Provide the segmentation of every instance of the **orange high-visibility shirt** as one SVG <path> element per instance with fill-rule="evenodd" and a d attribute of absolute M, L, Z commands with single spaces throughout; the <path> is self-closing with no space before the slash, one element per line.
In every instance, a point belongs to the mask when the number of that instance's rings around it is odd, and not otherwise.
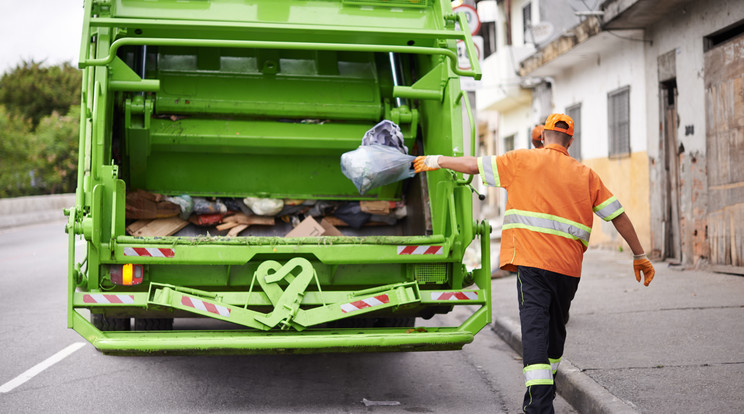
<path fill-rule="evenodd" d="M 623 213 L 624 209 L 593 170 L 570 157 L 565 146 L 551 144 L 542 149 L 520 150 L 512 151 L 500 156 L 486 156 L 477 158 L 479 172 L 484 184 L 505 188 L 508 192 L 501 239 L 500 268 L 515 272 L 517 266 L 530 266 L 580 278 L 584 250 L 587 249 L 593 221 L 592 212 L 608 222 Z"/>

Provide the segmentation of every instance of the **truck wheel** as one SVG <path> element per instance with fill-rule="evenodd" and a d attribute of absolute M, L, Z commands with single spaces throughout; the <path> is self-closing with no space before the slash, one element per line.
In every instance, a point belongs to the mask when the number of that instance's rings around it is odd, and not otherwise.
<path fill-rule="evenodd" d="M 134 330 L 139 331 L 167 330 L 172 330 L 173 326 L 174 318 L 135 318 L 134 326 Z"/>
<path fill-rule="evenodd" d="M 98 329 L 102 331 L 129 331 L 131 327 L 131 318 L 119 318 L 107 317 L 102 314 L 91 314 L 91 323 Z"/>
<path fill-rule="evenodd" d="M 415 327 L 415 317 L 400 317 L 398 318 L 378 318 L 375 324 L 375 327 Z"/>

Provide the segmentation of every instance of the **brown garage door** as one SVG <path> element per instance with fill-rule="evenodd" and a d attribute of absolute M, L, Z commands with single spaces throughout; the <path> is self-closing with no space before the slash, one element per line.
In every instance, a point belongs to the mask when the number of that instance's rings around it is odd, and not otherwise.
<path fill-rule="evenodd" d="M 744 266 L 744 35 L 740 34 L 709 49 L 705 54 L 706 134 L 707 142 L 708 196 L 708 237 L 712 265 L 723 265 Z"/>

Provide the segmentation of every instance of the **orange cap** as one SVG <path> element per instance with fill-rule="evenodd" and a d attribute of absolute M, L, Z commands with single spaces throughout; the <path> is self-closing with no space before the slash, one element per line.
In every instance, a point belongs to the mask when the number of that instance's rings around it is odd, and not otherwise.
<path fill-rule="evenodd" d="M 562 132 L 567 134 L 572 137 L 574 133 L 574 123 L 572 119 L 567 115 L 558 113 L 555 113 L 548 116 L 545 123 L 544 128 L 546 130 L 552 130 Z M 556 127 L 555 123 L 562 121 L 568 124 L 568 128 L 567 129 Z"/>

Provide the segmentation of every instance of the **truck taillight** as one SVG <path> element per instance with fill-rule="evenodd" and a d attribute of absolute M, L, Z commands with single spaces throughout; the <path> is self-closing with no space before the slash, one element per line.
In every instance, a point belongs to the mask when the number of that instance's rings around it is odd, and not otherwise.
<path fill-rule="evenodd" d="M 143 282 L 143 265 L 139 264 L 126 264 L 122 265 L 110 265 L 110 272 L 111 282 L 116 285 L 127 286 L 137 285 Z"/>

